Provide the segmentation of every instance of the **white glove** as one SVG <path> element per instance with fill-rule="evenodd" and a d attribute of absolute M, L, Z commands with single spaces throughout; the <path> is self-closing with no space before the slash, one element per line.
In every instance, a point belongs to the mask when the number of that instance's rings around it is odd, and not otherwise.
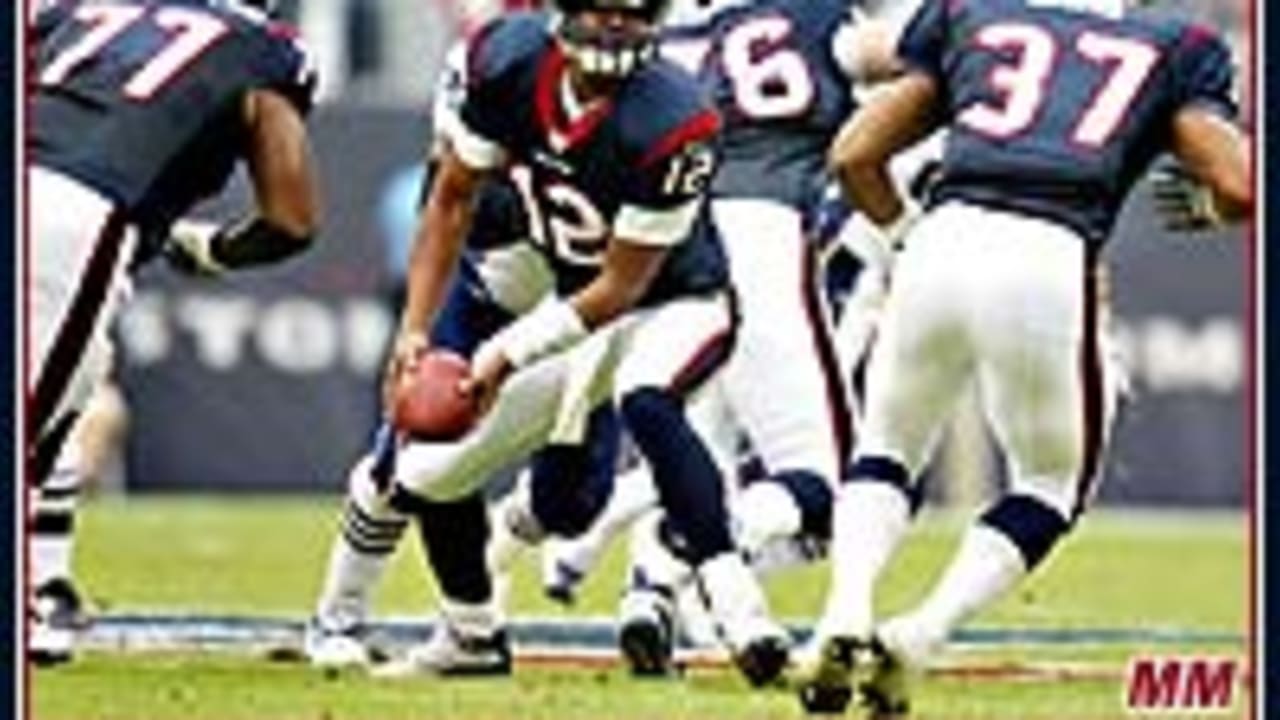
<path fill-rule="evenodd" d="M 219 232 L 221 225 L 204 221 L 180 219 L 172 225 L 164 250 L 166 258 L 172 266 L 187 274 L 211 277 L 219 276 L 227 271 L 227 267 L 214 258 L 212 252 L 212 242 Z"/>

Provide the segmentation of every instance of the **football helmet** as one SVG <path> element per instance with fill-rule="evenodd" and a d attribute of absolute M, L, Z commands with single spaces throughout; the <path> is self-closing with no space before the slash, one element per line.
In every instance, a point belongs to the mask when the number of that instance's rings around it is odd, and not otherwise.
<path fill-rule="evenodd" d="M 655 54 L 657 28 L 670 0 L 554 0 L 557 13 L 556 32 L 566 52 L 585 74 L 607 78 L 621 78 L 630 74 Z"/>

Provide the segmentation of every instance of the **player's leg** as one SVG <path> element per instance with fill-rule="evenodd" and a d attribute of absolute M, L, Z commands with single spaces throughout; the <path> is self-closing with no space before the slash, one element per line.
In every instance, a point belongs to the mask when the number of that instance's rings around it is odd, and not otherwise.
<path fill-rule="evenodd" d="M 32 237 L 27 293 L 31 311 L 25 362 L 31 384 L 25 388 L 27 437 L 25 478 L 38 489 L 50 481 L 57 458 L 67 446 L 73 425 L 109 368 L 111 353 L 107 330 L 129 290 L 128 269 L 137 241 L 136 234 L 104 198 L 63 176 L 38 168 L 28 169 Z M 53 541 L 36 549 L 46 551 L 41 573 L 56 574 L 69 559 L 75 493 L 78 485 L 62 474 L 37 504 L 32 519 L 37 534 Z M 44 577 L 35 579 L 37 594 L 33 609 L 33 637 L 44 635 L 43 631 L 77 601 L 72 588 L 40 582 Z M 52 658 L 60 660 L 70 658 L 72 633 L 56 633 Z"/>
<path fill-rule="evenodd" d="M 905 534 L 918 500 L 916 481 L 936 441 L 941 426 L 972 371 L 973 361 L 964 308 L 966 250 L 957 240 L 955 220 L 945 206 L 921 221 L 896 263 L 893 289 L 887 300 L 876 343 L 868 360 L 865 414 L 852 466 L 836 500 L 832 544 L 832 583 L 816 636 L 816 655 L 805 669 L 800 697 L 812 709 L 840 709 L 852 695 L 850 673 L 854 650 L 870 641 L 873 627 L 873 593 L 876 581 Z"/>
<path fill-rule="evenodd" d="M 365 664 L 371 658 L 364 637 L 371 595 L 409 520 L 416 520 L 427 561 L 435 573 L 444 596 L 445 620 L 457 615 L 472 629 L 486 625 L 479 618 L 490 617 L 488 624 L 497 629 L 500 621 L 492 602 L 492 589 L 484 566 L 483 547 L 489 532 L 483 498 L 478 492 L 443 504 L 411 499 L 404 492 L 395 508 L 387 502 L 390 479 L 397 462 L 398 444 L 389 426 L 378 429 L 371 455 L 359 461 L 349 474 L 340 532 L 334 544 L 316 613 L 308 627 L 304 648 L 313 664 L 325 667 Z M 510 315 L 489 301 L 479 281 L 475 264 L 469 259 L 463 261 L 432 331 L 432 344 L 469 356 L 476 346 L 510 319 Z M 486 637 L 499 637 L 495 628 Z M 469 643 L 479 648 L 484 642 Z"/>
<path fill-rule="evenodd" d="M 981 313 L 989 321 L 979 330 L 980 356 L 979 385 L 984 408 L 998 443 L 1006 451 L 1011 480 L 1009 491 L 976 519 L 938 583 L 914 611 L 889 621 L 876 632 L 885 646 L 912 667 L 926 663 L 959 624 L 996 601 L 1042 563 L 1077 518 L 1096 479 L 1114 397 L 1105 376 L 1092 258 L 1082 239 L 1058 227 L 1030 219 L 1010 217 L 1001 225 L 992 228 L 988 279 L 992 292 Z"/>
<path fill-rule="evenodd" d="M 107 329 L 129 291 L 128 269 L 138 238 L 125 219 L 104 198 L 64 176 L 33 167 L 29 171 L 31 233 L 39 242 L 32 242 L 28 289 L 31 317 L 26 362 L 31 383 L 27 388 L 28 460 L 34 464 L 38 449 L 49 459 L 56 458 L 60 446 L 35 446 L 48 438 L 57 423 L 84 408 L 96 385 L 108 370 L 111 352 Z M 44 477 L 32 477 L 37 485 Z"/>
<path fill-rule="evenodd" d="M 829 529 L 832 492 L 848 459 L 853 423 L 848 392 L 832 340 L 831 320 L 821 293 L 815 257 L 804 235 L 800 213 L 784 204 L 760 200 L 717 199 L 711 207 L 716 226 L 724 242 L 739 304 L 740 320 L 734 351 L 724 373 L 725 391 L 734 412 L 768 472 L 767 480 L 746 486 L 734 512 L 739 544 L 750 554 L 774 538 L 792 536 L 803 532 L 824 533 Z"/>
<path fill-rule="evenodd" d="M 629 338 L 626 353 L 617 373 L 615 386 L 624 422 L 651 468 L 660 501 L 672 530 L 682 540 L 684 559 L 693 565 L 709 599 L 712 613 L 724 633 L 740 668 L 754 684 L 773 680 L 785 662 L 787 642 L 785 632 L 770 619 L 763 594 L 733 543 L 720 471 L 712 454 L 688 421 L 684 408 L 686 397 L 724 364 L 732 327 L 727 305 L 718 299 L 676 301 L 646 312 Z"/>
<path fill-rule="evenodd" d="M 658 501 L 648 467 L 639 461 L 615 478 L 612 491 L 601 513 L 586 531 L 577 537 L 566 539 L 553 539 L 543 547 L 543 586 L 547 595 L 561 602 L 571 602 L 578 586 L 592 571 L 614 539 L 621 535 L 637 521 L 644 512 L 656 507 Z"/>
<path fill-rule="evenodd" d="M 331 668 L 366 664 L 372 660 L 365 636 L 372 595 L 409 522 L 414 505 L 402 495 L 397 503 L 392 501 L 391 474 L 394 468 L 396 439 L 390 427 L 385 425 L 378 430 L 372 451 L 357 461 L 349 471 L 338 534 L 334 541 L 314 613 L 308 624 L 304 639 L 304 652 L 314 666 Z"/>
<path fill-rule="evenodd" d="M 534 454 L 526 471 L 521 473 L 513 490 L 496 502 L 492 510 L 494 534 L 488 548 L 488 565 L 497 577 L 504 578 L 516 557 L 550 538 L 575 538 L 586 533 L 611 499 L 620 438 L 619 420 L 612 406 L 606 404 L 593 411 L 588 419 L 585 440 L 574 444 L 551 444 Z"/>
<path fill-rule="evenodd" d="M 50 471 L 37 471 L 46 480 L 31 492 L 33 511 L 30 526 L 31 585 L 34 591 L 36 620 L 28 641 L 29 655 L 34 662 L 57 662 L 70 659 L 74 634 L 89 624 L 87 609 L 74 581 L 72 566 L 77 512 L 80 497 L 85 488 L 102 479 L 111 463 L 117 459 L 127 424 L 127 409 L 114 383 L 104 380 L 98 386 L 85 409 L 71 425 L 70 433 Z"/>

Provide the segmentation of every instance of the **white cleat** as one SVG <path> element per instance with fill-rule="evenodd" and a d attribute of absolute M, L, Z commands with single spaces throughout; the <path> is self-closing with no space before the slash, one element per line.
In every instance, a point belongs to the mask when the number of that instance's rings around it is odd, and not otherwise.
<path fill-rule="evenodd" d="M 371 673 L 376 677 L 394 679 L 428 676 L 504 676 L 512 673 L 512 654 L 508 637 L 504 629 L 482 637 L 466 637 L 446 623 L 439 623 L 427 641 L 411 647 L 403 658 L 374 666 Z"/>
<path fill-rule="evenodd" d="M 311 665 L 320 669 L 333 671 L 347 668 L 368 667 L 374 658 L 366 642 L 364 630 L 359 626 L 340 628 L 327 627 L 321 619 L 314 617 L 307 623 L 304 636 L 303 647 L 304 653 Z"/>

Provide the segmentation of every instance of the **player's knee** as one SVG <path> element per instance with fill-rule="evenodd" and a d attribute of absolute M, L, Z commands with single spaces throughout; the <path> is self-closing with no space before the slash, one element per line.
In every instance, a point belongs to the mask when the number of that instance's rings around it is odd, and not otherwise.
<path fill-rule="evenodd" d="M 668 391 L 654 387 L 641 387 L 627 393 L 621 400 L 619 407 L 624 421 L 629 431 L 642 443 L 648 438 L 662 436 L 671 422 L 684 423 L 683 406 L 680 400 Z"/>
<path fill-rule="evenodd" d="M 1047 555 L 1070 527 L 1066 517 L 1057 509 L 1036 498 L 1023 495 L 1007 495 L 986 511 L 981 518 L 981 522 L 1001 533 L 1019 549 L 1027 570 L 1034 569 Z"/>
<path fill-rule="evenodd" d="M 923 495 L 919 486 L 914 482 L 909 468 L 902 462 L 886 455 L 862 455 L 855 459 L 844 478 L 845 483 L 879 483 L 896 489 L 906 498 L 912 511 L 918 510 L 923 501 Z"/>

